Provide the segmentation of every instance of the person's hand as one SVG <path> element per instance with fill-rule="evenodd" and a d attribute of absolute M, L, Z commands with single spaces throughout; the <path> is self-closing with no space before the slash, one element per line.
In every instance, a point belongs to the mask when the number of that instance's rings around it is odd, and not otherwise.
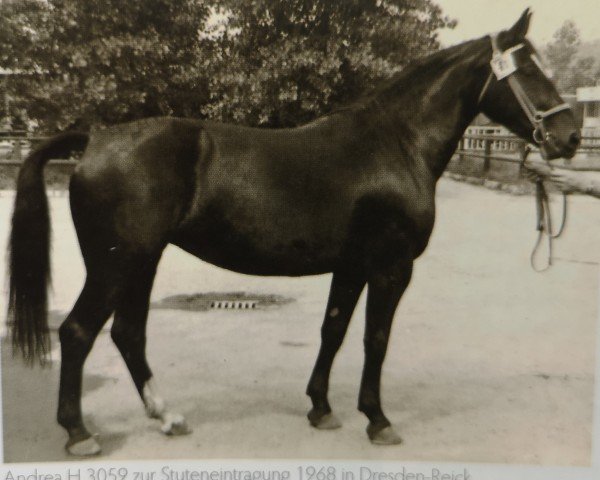
<path fill-rule="evenodd" d="M 588 187 L 587 182 L 582 178 L 580 174 L 563 170 L 553 170 L 550 175 L 549 179 L 561 190 L 565 193 L 580 192 L 587 193 Z"/>
<path fill-rule="evenodd" d="M 524 163 L 523 175 L 530 181 L 535 182 L 540 176 L 544 178 L 548 177 L 550 175 L 551 171 L 550 167 L 545 163 L 537 162 L 529 160 Z"/>

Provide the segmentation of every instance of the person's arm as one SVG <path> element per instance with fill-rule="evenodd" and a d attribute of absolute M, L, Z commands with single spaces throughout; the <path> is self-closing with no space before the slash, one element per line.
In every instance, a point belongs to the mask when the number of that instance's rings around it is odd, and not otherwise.
<path fill-rule="evenodd" d="M 600 179 L 592 174 L 596 172 L 584 172 L 560 170 L 553 170 L 550 175 L 549 179 L 559 188 L 564 192 L 578 192 L 598 198 L 600 198 Z"/>
<path fill-rule="evenodd" d="M 600 172 L 585 172 L 571 171 L 557 168 L 552 170 L 548 165 L 538 162 L 529 161 L 525 163 L 525 167 L 551 181 L 560 189 L 565 193 L 578 192 L 598 198 L 600 198 Z"/>
<path fill-rule="evenodd" d="M 547 163 L 543 163 L 538 161 L 527 160 L 524 165 L 526 170 L 526 173 L 533 172 L 545 178 L 550 176 L 552 170 Z"/>

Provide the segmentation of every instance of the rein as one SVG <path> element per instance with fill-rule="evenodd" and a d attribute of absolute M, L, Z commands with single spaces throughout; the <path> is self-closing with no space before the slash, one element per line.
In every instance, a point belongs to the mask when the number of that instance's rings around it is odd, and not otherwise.
<path fill-rule="evenodd" d="M 549 198 L 543 180 L 539 177 L 535 181 L 536 187 L 536 204 L 538 237 L 530 257 L 530 263 L 533 270 L 539 273 L 547 270 L 553 265 L 553 240 L 558 239 L 563 233 L 566 225 L 568 208 L 567 197 L 565 193 L 562 194 L 563 198 L 562 218 L 560 227 L 557 232 L 553 232 L 552 217 L 549 202 Z M 537 254 L 541 245 L 544 235 L 548 240 L 548 253 L 547 262 L 543 267 L 538 267 L 536 262 Z"/>
<path fill-rule="evenodd" d="M 533 270 L 539 273 L 546 271 L 553 265 L 553 241 L 561 236 L 564 232 L 566 225 L 568 213 L 567 193 L 562 193 L 562 217 L 559 229 L 555 233 L 553 230 L 552 213 L 550 207 L 549 197 L 542 176 L 538 174 L 535 180 L 536 192 L 535 196 L 536 210 L 536 229 L 538 232 L 538 236 L 530 256 L 530 263 Z M 538 267 L 536 259 L 544 237 L 547 237 L 548 243 L 548 255 L 546 265 Z M 522 154 L 521 163 L 521 167 L 526 168 L 524 165 L 530 151 L 527 147 Z M 548 165 L 552 170 L 552 165 Z"/>

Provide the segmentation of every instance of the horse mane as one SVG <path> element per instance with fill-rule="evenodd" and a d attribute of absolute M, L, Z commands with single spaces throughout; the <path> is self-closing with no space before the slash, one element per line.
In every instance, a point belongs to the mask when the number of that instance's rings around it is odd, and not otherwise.
<path fill-rule="evenodd" d="M 382 99 L 385 95 L 409 94 L 414 87 L 423 85 L 453 65 L 468 58 L 468 53 L 472 51 L 475 46 L 483 45 L 482 41 L 485 37 L 467 41 L 438 51 L 410 62 L 402 69 L 383 81 L 379 85 L 365 93 L 355 100 L 332 110 L 329 115 L 338 113 L 362 111 L 383 104 Z"/>

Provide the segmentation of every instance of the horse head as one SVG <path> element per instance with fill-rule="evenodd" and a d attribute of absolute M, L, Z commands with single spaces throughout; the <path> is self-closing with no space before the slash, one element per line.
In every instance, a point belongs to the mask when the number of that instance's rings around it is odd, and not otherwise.
<path fill-rule="evenodd" d="M 526 38 L 531 16 L 528 8 L 512 27 L 491 37 L 492 56 L 490 61 L 491 71 L 479 97 L 480 110 L 493 120 L 502 124 L 521 137 L 539 146 L 542 156 L 549 160 L 563 157 L 572 159 L 581 140 L 581 135 L 571 108 L 560 96 L 534 47 Z"/>

